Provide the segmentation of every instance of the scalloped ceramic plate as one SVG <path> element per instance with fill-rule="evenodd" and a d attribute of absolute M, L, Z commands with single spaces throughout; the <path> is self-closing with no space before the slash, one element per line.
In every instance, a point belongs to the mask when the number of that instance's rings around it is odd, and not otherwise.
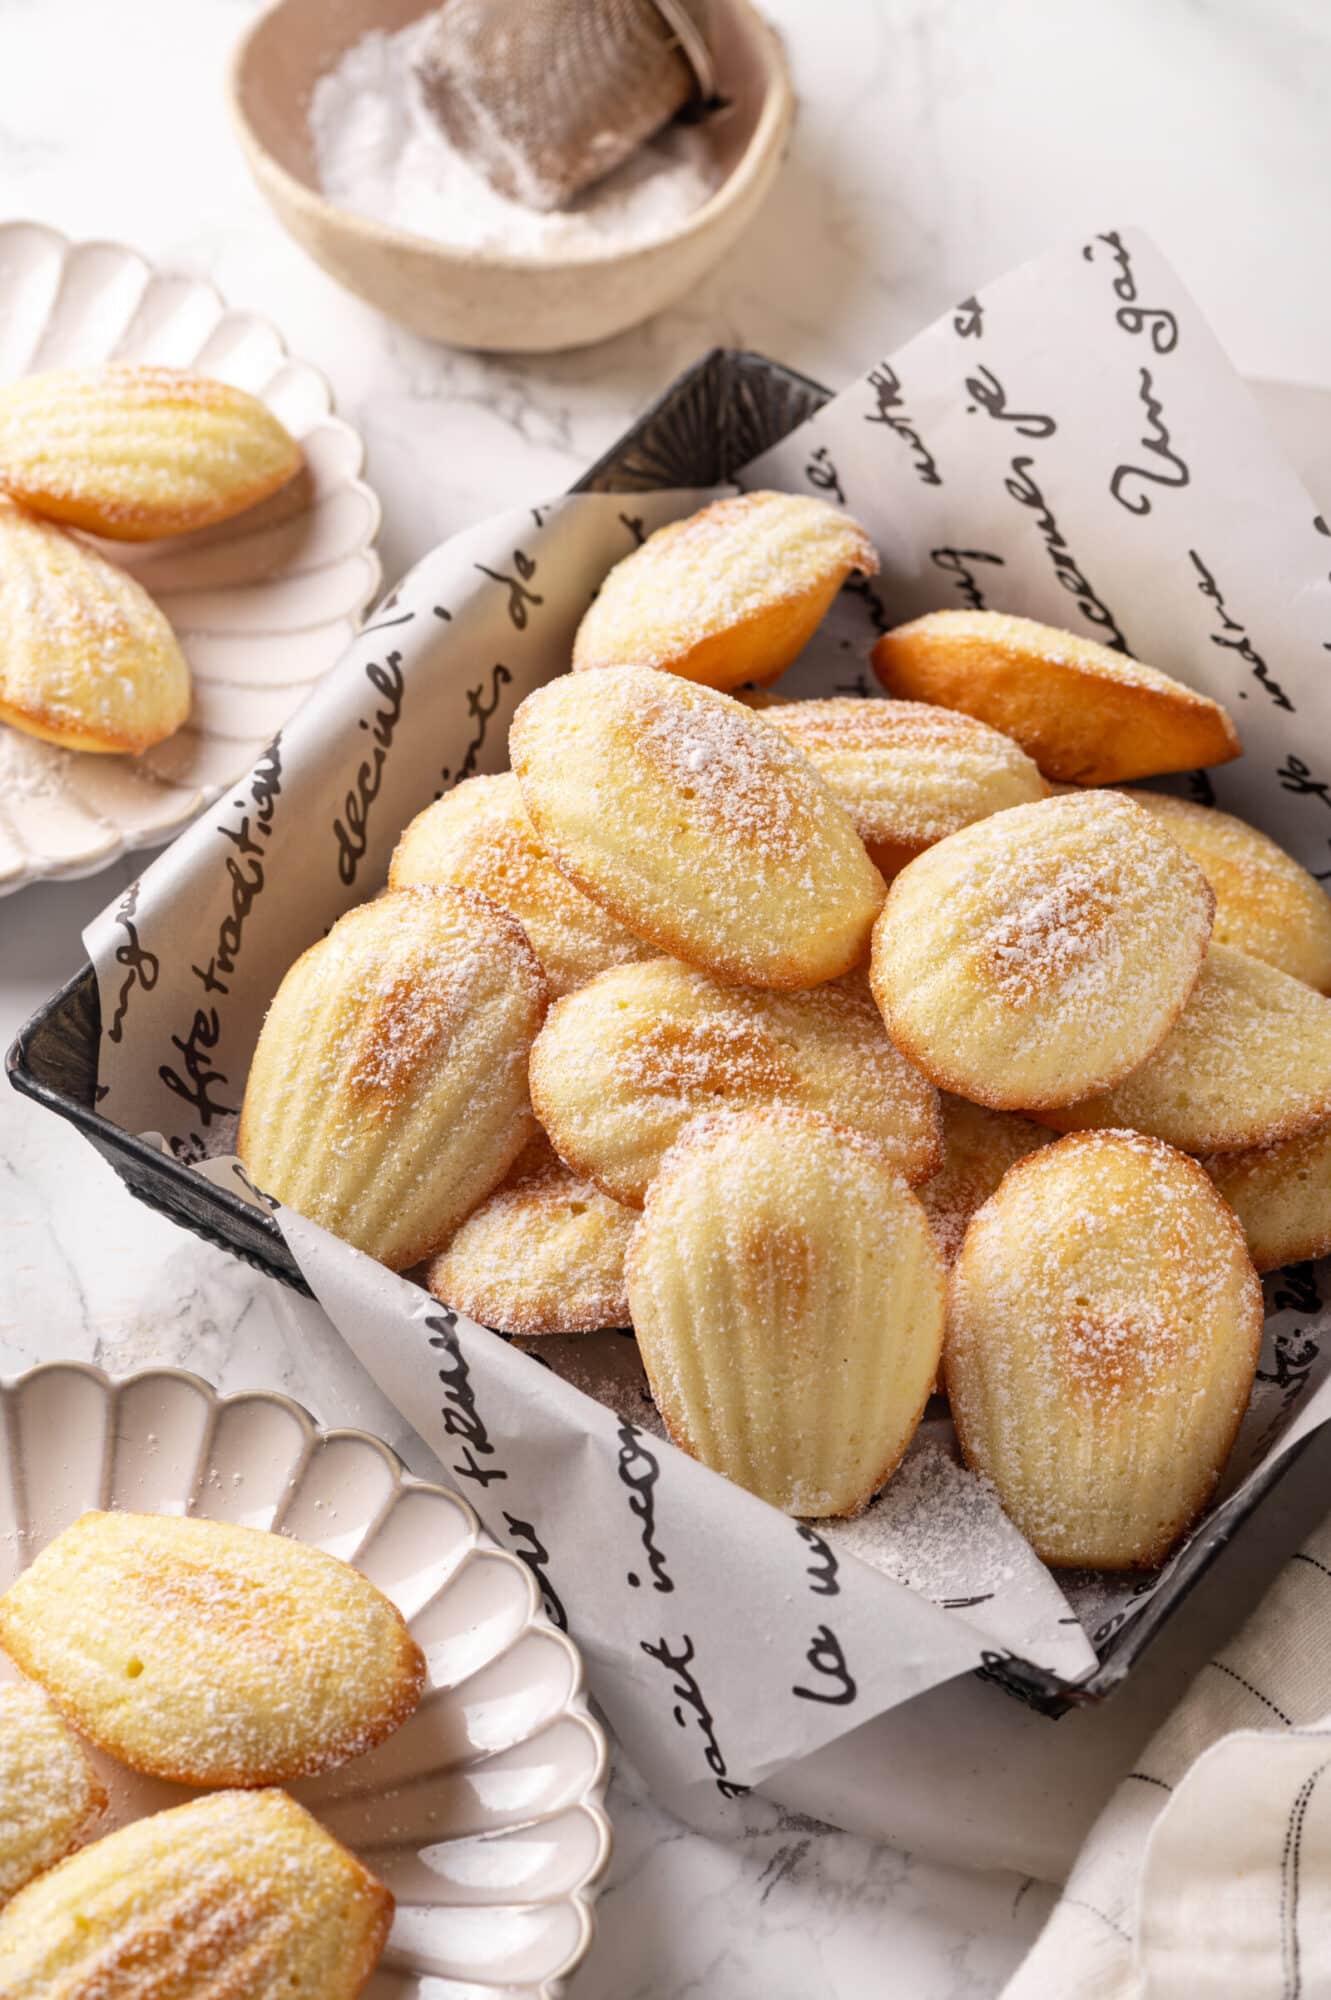
<path fill-rule="evenodd" d="M 62 751 L 0 723 L 0 895 L 39 878 L 93 874 L 127 850 L 164 843 L 241 776 L 318 680 L 337 662 L 378 588 L 381 570 L 372 546 L 381 520 L 378 500 L 360 478 L 364 454 L 360 437 L 332 413 L 330 386 L 315 368 L 288 355 L 277 329 L 256 314 L 230 310 L 206 280 L 158 270 L 126 246 L 96 241 L 75 244 L 43 224 L 0 223 L 0 384 L 40 369 L 122 360 L 192 367 L 256 393 L 303 444 L 306 473 L 269 501 L 216 527 L 163 543 L 97 546 L 141 579 L 169 617 L 193 672 L 195 706 L 185 729 L 137 758 Z"/>
<path fill-rule="evenodd" d="M 280 1531 L 354 1563 L 397 1603 L 428 1659 L 427 1690 L 415 1715 L 378 1749 L 290 1790 L 392 1888 L 398 1905 L 388 1947 L 364 2000 L 551 2000 L 591 1944 L 591 1903 L 609 1855 L 610 1831 L 603 1807 L 608 1748 L 585 1703 L 580 1655 L 544 1615 L 526 1565 L 492 1544 L 466 1502 L 451 1491 L 414 1480 L 387 1447 L 360 1431 L 320 1431 L 296 1404 L 268 1393 L 221 1397 L 198 1377 L 169 1369 L 114 1382 L 92 1368 L 55 1363 L 0 1387 L 0 1591 L 66 1525 L 89 1507 L 191 1514 Z M 195 1795 L 189 1788 L 141 1778 L 97 1752 L 93 1756 L 112 1800 L 100 1832 Z M 0 1679 L 15 1672 L 0 1654 Z"/>

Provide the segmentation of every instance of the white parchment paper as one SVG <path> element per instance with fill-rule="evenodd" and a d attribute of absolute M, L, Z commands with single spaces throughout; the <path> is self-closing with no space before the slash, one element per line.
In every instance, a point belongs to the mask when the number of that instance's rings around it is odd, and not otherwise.
<path fill-rule="evenodd" d="M 1125 647 L 1227 702 L 1246 743 L 1242 762 L 1185 781 L 1184 790 L 1247 814 L 1323 875 L 1331 871 L 1331 540 L 1177 280 L 1140 235 L 1109 231 L 1013 274 L 957 308 L 740 475 L 744 484 L 818 490 L 866 522 L 884 561 L 876 584 L 849 588 L 788 681 L 792 691 L 875 691 L 864 659 L 874 632 L 928 608 L 966 604 L 1028 613 Z M 1009 1526 L 982 1485 L 954 1467 L 946 1419 L 926 1424 L 902 1472 L 861 1523 L 803 1528 L 677 1453 L 660 1435 L 628 1337 L 513 1345 L 457 1316 L 299 1217 L 280 1210 L 280 1225 L 314 1291 L 360 1360 L 435 1451 L 499 1540 L 529 1561 L 553 1616 L 581 1641 L 594 1690 L 647 1775 L 674 1798 L 723 1802 L 911 1695 L 993 1659 L 1014 1654 L 1074 1680 L 1094 1668 L 1093 1644 L 1137 1612 L 1159 1580 L 1053 1579 Z M 244 1186 L 228 1149 L 260 1020 L 287 965 L 350 906 L 377 891 L 404 821 L 466 774 L 505 768 L 507 723 L 524 694 L 567 666 L 573 631 L 607 569 L 657 525 L 699 506 L 706 493 L 573 497 L 490 520 L 426 557 L 379 610 L 331 677 L 244 780 L 88 930 L 103 1003 L 102 1110 L 218 1180 Z M 1220 1505 L 1258 1468 L 1331 1413 L 1322 1275 L 1303 1266 L 1268 1281 L 1269 1320 L 1259 1383 Z"/>

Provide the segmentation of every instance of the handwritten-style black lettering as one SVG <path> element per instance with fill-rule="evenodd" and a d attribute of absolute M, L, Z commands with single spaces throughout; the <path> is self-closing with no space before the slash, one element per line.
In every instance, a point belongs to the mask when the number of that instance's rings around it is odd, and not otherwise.
<path fill-rule="evenodd" d="M 1019 434 L 1034 439 L 1048 438 L 1057 432 L 1057 424 L 1053 417 L 1037 412 L 1009 409 L 1006 388 L 990 368 L 980 366 L 975 375 L 965 378 L 965 390 L 974 400 L 968 407 L 971 413 L 981 409 L 993 419 L 1013 425 Z"/>
<path fill-rule="evenodd" d="M 1172 352 L 1178 343 L 1179 331 L 1176 316 L 1169 309 L 1148 307 L 1141 304 L 1130 254 L 1118 232 L 1104 232 L 1083 248 L 1083 256 L 1089 263 L 1097 260 L 1097 244 L 1108 246 L 1119 272 L 1113 281 L 1113 290 L 1121 302 L 1115 316 L 1119 326 L 1132 335 L 1147 335 L 1155 352 L 1162 355 Z"/>
<path fill-rule="evenodd" d="M 977 296 L 972 295 L 961 301 L 956 309 L 953 320 L 953 328 L 960 338 L 981 338 L 983 333 L 983 308 Z"/>
<path fill-rule="evenodd" d="M 903 408 L 902 384 L 894 369 L 885 361 L 869 374 L 868 379 L 876 397 L 876 408 L 865 416 L 866 422 L 884 425 L 902 440 L 909 449 L 913 468 L 921 484 L 940 487 L 943 483 L 936 461 Z"/>
<path fill-rule="evenodd" d="M 550 1579 L 548 1570 L 549 1554 L 533 1525 L 505 1511 L 503 1519 L 516 1545 L 515 1552 L 531 1571 L 542 1596 L 547 1615 L 560 1630 L 569 1631 L 567 1612 Z"/>
<path fill-rule="evenodd" d="M 690 1636 L 685 1634 L 674 1648 L 664 1636 L 657 1642 L 640 1641 L 641 1650 L 675 1677 L 671 1690 L 678 1701 L 672 1712 L 678 1726 L 687 1729 L 691 1715 L 703 1737 L 705 1762 L 712 1773 L 718 1792 L 728 1800 L 743 1796 L 751 1789 L 728 1778 L 726 1761 L 717 1738 L 714 1720 L 691 1665 L 697 1653 Z"/>
<path fill-rule="evenodd" d="M 830 1705 L 847 1706 L 856 1699 L 857 1685 L 847 1666 L 841 1644 L 829 1626 L 824 1624 L 817 1628 L 806 1655 L 807 1665 L 826 1682 L 825 1686 L 810 1688 L 795 1684 L 790 1691 L 798 1698 Z"/>
<path fill-rule="evenodd" d="M 645 519 L 640 515 L 632 514 L 622 510 L 617 517 L 632 537 L 635 546 L 641 547 L 647 538 Z"/>
<path fill-rule="evenodd" d="M 124 941 L 117 945 L 114 955 L 116 963 L 125 969 L 126 976 L 121 984 L 112 1021 L 107 1030 L 108 1038 L 115 1044 L 121 1043 L 131 995 L 136 988 L 149 992 L 156 986 L 160 971 L 160 962 L 157 956 L 142 945 L 134 918 L 141 886 L 141 878 L 136 878 L 127 888 L 115 912 L 115 921 L 125 933 Z"/>
<path fill-rule="evenodd" d="M 955 579 L 959 595 L 969 608 L 980 611 L 988 608 L 974 565 L 986 564 L 997 567 L 1005 566 L 1003 557 L 981 550 L 945 547 L 930 551 L 930 560 L 936 568 Z"/>
<path fill-rule="evenodd" d="M 234 1108 L 213 1095 L 214 1086 L 228 1084 L 228 1075 L 212 1066 L 211 1054 L 220 1039 L 221 1025 L 216 1008 L 196 1009 L 189 1031 L 182 1036 L 171 1036 L 171 1045 L 180 1052 L 184 1074 L 166 1063 L 159 1067 L 159 1077 L 173 1092 L 192 1106 L 205 1126 L 210 1125 L 214 1119 L 230 1115 Z"/>
<path fill-rule="evenodd" d="M 656 1538 L 655 1507 L 655 1489 L 660 1473 L 659 1459 L 646 1443 L 642 1432 L 626 1419 L 619 1426 L 617 1434 L 620 1442 L 617 1464 L 618 1477 L 628 1491 L 630 1511 L 641 1521 L 641 1540 L 651 1574 L 653 1588 L 662 1594 L 673 1592 L 675 1586 Z M 630 1571 L 627 1580 L 634 1589 L 641 1585 L 638 1573 Z"/>
<path fill-rule="evenodd" d="M 1212 644 L 1221 649 L 1233 651 L 1243 660 L 1276 707 L 1291 713 L 1295 712 L 1295 705 L 1272 674 L 1265 659 L 1256 648 L 1243 623 L 1231 614 L 1215 576 L 1198 552 L 1190 549 L 1187 554 L 1198 576 L 1198 591 L 1214 605 L 1219 628 L 1210 635 Z"/>
<path fill-rule="evenodd" d="M 838 1577 L 839 1564 L 835 1553 L 823 1537 L 807 1523 L 797 1522 L 797 1533 L 813 1552 L 814 1560 L 806 1570 L 812 1593 L 822 1595 L 837 1595 L 841 1592 Z"/>
<path fill-rule="evenodd" d="M 1126 640 L 1109 608 L 1096 592 L 1074 556 L 1032 469 L 1035 462 L 1032 458 L 1019 456 L 1011 460 L 1010 475 L 1004 482 L 1006 492 L 1018 503 L 1033 513 L 1037 530 L 1045 545 L 1059 583 L 1073 595 L 1084 617 L 1105 635 L 1103 642 L 1118 650 L 1129 651 Z"/>
<path fill-rule="evenodd" d="M 368 847 L 370 810 L 380 791 L 386 759 L 402 715 L 405 684 L 400 653 L 389 653 L 384 663 L 369 662 L 364 675 L 382 700 L 370 719 L 361 718 L 357 726 L 370 735 L 374 748 L 370 758 L 358 766 L 355 787 L 345 795 L 342 812 L 334 819 L 333 830 L 337 844 L 339 878 L 347 887 L 353 884 Z"/>
<path fill-rule="evenodd" d="M 538 567 L 537 562 L 520 549 L 515 549 L 512 557 L 515 575 L 493 570 L 482 564 L 475 565 L 487 577 L 506 586 L 509 593 L 507 609 L 510 620 L 516 629 L 525 629 L 529 621 L 529 606 L 543 604 L 544 597 L 528 587 Z"/>
<path fill-rule="evenodd" d="M 462 1441 L 462 1460 L 454 1459 L 452 1469 L 461 1477 L 472 1480 L 485 1489 L 492 1483 L 507 1479 L 507 1471 L 497 1466 L 481 1466 L 478 1459 L 494 1457 L 495 1449 L 477 1403 L 469 1366 L 456 1331 L 456 1314 L 447 1309 L 441 1314 L 426 1314 L 423 1324 L 432 1330 L 428 1344 L 442 1355 L 444 1364 L 438 1371 L 438 1378 L 444 1386 L 445 1404 L 442 1413 L 445 1433 Z"/>
<path fill-rule="evenodd" d="M 1139 442 L 1143 452 L 1151 455 L 1152 464 L 1121 463 L 1110 478 L 1110 493 L 1127 511 L 1138 516 L 1150 515 L 1153 500 L 1146 488 L 1151 485 L 1173 488 L 1186 488 L 1191 482 L 1190 468 L 1173 445 L 1171 435 L 1164 421 L 1162 403 L 1155 394 L 1152 373 L 1144 366 L 1140 371 L 1139 393 L 1145 414 L 1145 429 Z"/>
<path fill-rule="evenodd" d="M 828 494 L 838 506 L 846 505 L 846 497 L 828 447 L 824 445 L 813 450 L 804 471 L 808 483 L 820 491 Z"/>
<path fill-rule="evenodd" d="M 445 766 L 441 773 L 441 789 L 447 789 L 450 785 L 460 783 L 475 772 L 480 751 L 486 740 L 489 723 L 499 706 L 502 688 L 511 684 L 512 674 L 505 664 L 497 663 L 490 670 L 488 690 L 484 682 L 467 690 L 467 711 L 476 724 L 462 761 L 455 772 Z"/>

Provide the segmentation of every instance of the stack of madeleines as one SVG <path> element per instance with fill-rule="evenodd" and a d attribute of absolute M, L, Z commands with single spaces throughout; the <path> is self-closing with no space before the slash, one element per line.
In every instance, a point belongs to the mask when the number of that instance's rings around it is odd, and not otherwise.
<path fill-rule="evenodd" d="M 261 401 L 229 384 L 188 371 L 153 365 L 111 364 L 38 373 L 0 389 L 0 722 L 70 750 L 136 754 L 169 737 L 187 720 L 191 704 L 190 671 L 166 617 L 138 582 L 72 529 L 113 542 L 146 542 L 212 527 L 265 500 L 294 478 L 303 464 L 301 449 Z"/>
<path fill-rule="evenodd" d="M 877 568 L 868 538 L 846 515 L 813 498 L 756 492 L 658 531 L 609 574 L 576 636 L 572 668 L 523 702 L 510 730 L 511 773 L 467 779 L 404 829 L 384 895 L 347 915 L 288 972 L 263 1026 L 245 1098 L 239 1150 L 257 1185 L 487 1325 L 528 1338 L 631 1324 L 668 1434 L 710 1467 L 798 1517 L 852 1515 L 891 1477 L 941 1371 L 964 1455 L 1047 1563 L 1120 1569 L 1156 1564 L 1207 1503 L 1253 1386 L 1263 1318 L 1257 1271 L 1331 1250 L 1331 912 L 1318 883 L 1262 833 L 1219 811 L 1119 784 L 1237 757 L 1240 743 L 1224 708 L 1160 672 L 1088 641 L 1004 614 L 940 612 L 885 634 L 872 661 L 889 698 L 786 701 L 771 691 L 850 574 Z"/>
<path fill-rule="evenodd" d="M 351 2000 L 369 1980 L 389 1932 L 392 1893 L 279 1786 L 335 1768 L 382 1742 L 416 1710 L 426 1680 L 425 1660 L 395 1606 L 346 1562 L 278 1534 L 196 1518 L 148 1516 L 89 1512 L 55 1538 L 0 1599 L 0 1645 L 28 1679 L 0 1685 L 0 1991 L 7 2000 L 137 2000 L 137 1995 L 264 2000 L 286 1993 Z M 109 1800 L 86 1755 L 85 1743 L 150 1779 L 205 1789 L 206 1796 L 127 1825 L 85 1847 Z"/>

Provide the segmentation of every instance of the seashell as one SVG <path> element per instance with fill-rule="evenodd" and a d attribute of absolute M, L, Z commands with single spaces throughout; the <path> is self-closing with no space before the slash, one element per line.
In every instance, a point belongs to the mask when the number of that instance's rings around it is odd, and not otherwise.
<path fill-rule="evenodd" d="M 804 752 L 851 815 L 873 863 L 889 879 L 919 852 L 962 827 L 1004 809 L 1044 798 L 1048 790 L 1036 766 L 1012 739 L 966 715 L 924 703 L 835 697 L 784 704 L 768 719 Z"/>
<path fill-rule="evenodd" d="M 183 1784 L 255 1786 L 283 1782 L 343 1764 L 388 1737 L 416 1707 L 424 1681 L 425 1662 L 395 1606 L 348 1563 L 276 1533 L 200 1518 L 89 1511 L 54 1538 L 0 1600 L 0 1644 L 87 1739 L 139 1772 Z"/>
<path fill-rule="evenodd" d="M 1043 1560 L 1055 1567 L 1136 1568 L 1157 1564 L 1204 1507 L 1219 1480 L 1252 1387 L 1262 1332 L 1262 1294 L 1237 1222 L 1197 1164 L 1158 1141 L 1130 1133 L 1099 1131 L 1069 1138 L 1018 1161 L 971 1222 L 952 1272 L 944 1362 L 951 1408 L 967 1464 L 992 1480 L 1005 1510 Z"/>
<path fill-rule="evenodd" d="M 923 1208 L 883 1153 L 869 1140 L 809 1111 L 769 1107 L 696 1119 L 669 1151 L 649 1191 L 626 1264 L 631 1315 L 655 1400 L 673 1441 L 705 1464 L 786 1512 L 813 1518 L 857 1514 L 892 1473 L 917 1427 L 935 1375 L 943 1338 L 944 1272 Z"/>
<path fill-rule="evenodd" d="M 1227 762 L 1242 753 L 1232 718 L 1218 703 L 1153 668 L 1091 640 L 1026 619 L 988 611 L 940 611 L 883 634 L 873 649 L 872 666 L 888 693 L 963 711 L 1013 736 L 1049 779 L 1098 785 Z"/>
<path fill-rule="evenodd" d="M 1212 923 L 1213 897 L 1201 871 L 1152 818 L 1123 794 L 1087 792 L 1015 807 L 965 828 L 924 851 L 896 877 L 873 936 L 870 982 L 893 1040 L 938 1086 L 995 1109 L 1030 1110 L 1069 1105 L 1130 1075 L 1158 1048 L 1182 1012 L 1200 972 Z"/>
<path fill-rule="evenodd" d="M 190 674 L 169 623 L 140 585 L 125 572 L 55 526 L 0 497 L 0 720 L 43 740 L 81 751 L 137 753 L 171 736 L 186 721 L 191 704 Z"/>
<path fill-rule="evenodd" d="M 1262 1273 L 1296 1262 L 1313 1261 L 1331 1254 L 1331 1122 L 1273 1144 L 1251 1150 L 1209 1156 L 1200 1161 L 1241 1224 L 1255 1268 Z"/>
<path fill-rule="evenodd" d="M 624 161 L 695 96 L 700 80 L 669 24 L 675 20 L 702 62 L 705 58 L 706 0 L 672 0 L 668 8 L 646 0 L 451 0 L 434 14 L 418 53 L 416 71 L 426 103 L 454 143 L 500 192 L 537 210 L 557 209 Z"/>
<path fill-rule="evenodd" d="M 78 1742 L 43 1691 L 26 1683 L 0 1683 L 0 1904 L 81 1844 L 107 1805 L 107 1795 Z"/>
<path fill-rule="evenodd" d="M 1203 870 L 1217 898 L 1213 942 L 1235 947 L 1326 993 L 1331 992 L 1331 899 L 1318 881 L 1271 838 L 1238 817 L 1187 800 L 1140 790 L 1132 792 L 1132 798 L 1150 812 Z"/>
<path fill-rule="evenodd" d="M 1042 1126 L 1015 1113 L 995 1111 L 944 1092 L 940 1097 L 943 1139 L 943 1162 L 938 1172 L 916 1190 L 930 1220 L 945 1264 L 949 1269 L 954 1262 L 972 1216 L 997 1189 L 1010 1167 L 1033 1151 L 1052 1142 L 1052 1134 Z"/>
<path fill-rule="evenodd" d="M 623 1262 L 636 1214 L 572 1174 L 542 1136 L 530 1144 L 507 1179 L 470 1217 L 428 1268 L 425 1282 L 433 1295 L 451 1308 L 491 1328 L 527 1337 L 590 1332 L 629 1324 Z"/>
<path fill-rule="evenodd" d="M 723 693 L 648 668 L 626 667 L 613 672 L 563 675 L 526 697 L 509 732 L 512 760 L 536 834 L 567 877 L 629 930 L 662 951 L 724 979 L 777 988 L 808 988 L 846 972 L 862 958 L 885 889 L 848 817 L 811 765 L 778 731 Z"/>
<path fill-rule="evenodd" d="M 760 491 L 716 501 L 692 516 L 661 527 L 611 570 L 577 632 L 573 657 L 574 670 L 630 665 L 654 667 L 724 690 L 775 680 L 803 651 L 849 574 L 876 575 L 878 556 L 866 532 L 850 516 L 812 496 Z"/>
<path fill-rule="evenodd" d="M 415 887 L 395 890 L 349 912 L 288 971 L 270 1007 L 253 1059 L 240 1120 L 238 1153 L 258 1186 L 393 1269 L 403 1269 L 440 1249 L 469 1212 L 498 1185 L 536 1129 L 527 1090 L 527 1058 L 546 1006 L 546 983 L 521 927 L 509 914 L 472 892 Z"/>
<path fill-rule="evenodd" d="M 817 1111 L 872 1138 L 909 1183 L 933 1174 L 942 1157 L 937 1092 L 889 1040 L 862 975 L 853 974 L 805 993 L 781 993 L 724 985 L 674 960 L 662 959 L 609 971 L 554 1007 L 533 1048 L 530 1075 L 534 1107 L 561 1158 L 619 1202 L 640 1207 L 663 1156 L 691 1119 L 704 1112 L 780 1104 Z"/>
<path fill-rule="evenodd" d="M 1331 1001 L 1272 966 L 1225 945 L 1212 944 L 1192 994 L 1173 1028 L 1147 1061 L 1114 1087 L 1072 1104 L 1040 1113 L 1041 1120 L 1063 1131 L 1116 1125 L 1149 1133 L 1191 1154 L 1226 1153 L 1271 1145 L 1331 1120 Z"/>
<path fill-rule="evenodd" d="M 389 882 L 393 888 L 424 884 L 476 890 L 509 912 L 520 922 L 543 968 L 553 997 L 571 992 L 609 966 L 653 956 L 654 951 L 583 894 L 565 877 L 540 844 L 525 810 L 517 777 L 508 773 L 467 779 L 419 814 L 403 831 L 390 866 Z"/>
<path fill-rule="evenodd" d="M 183 370 L 147 365 L 107 364 L 97 368 L 63 370 L 26 376 L 0 389 L 0 489 L 44 516 L 114 540 L 143 541 L 184 533 L 223 521 L 269 496 L 295 476 L 303 463 L 300 447 L 262 401 L 233 385 Z"/>
<path fill-rule="evenodd" d="M 137 1821 L 96 1842 L 31 1884 L 0 1914 L 0 1989 L 8 2000 L 194 2000 L 271 2000 L 280 1994 L 351 2000 L 362 1991 L 383 1949 L 393 1909 L 393 1896 L 349 1852 L 285 1793 L 270 1791 L 219 1793 Z"/>

